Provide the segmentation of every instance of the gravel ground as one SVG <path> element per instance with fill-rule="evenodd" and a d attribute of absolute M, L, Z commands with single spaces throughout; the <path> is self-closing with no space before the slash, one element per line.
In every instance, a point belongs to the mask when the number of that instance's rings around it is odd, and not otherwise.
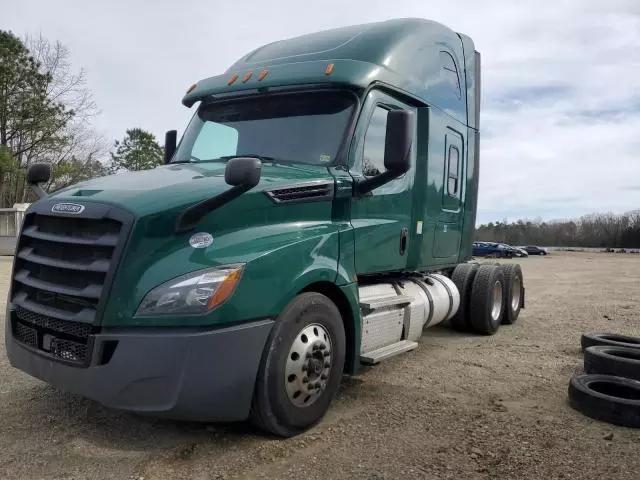
<path fill-rule="evenodd" d="M 585 331 L 611 331 L 640 336 L 640 255 L 555 253 L 548 257 L 521 259 L 527 290 L 527 305 L 516 325 L 504 327 L 493 337 L 463 335 L 438 327 L 426 331 L 419 349 L 365 370 L 357 377 L 345 378 L 340 392 L 324 421 L 310 433 L 288 440 L 267 438 L 245 425 L 218 426 L 156 421 L 111 411 L 86 400 L 59 391 L 9 367 L 2 342 L 0 352 L 0 479 L 204 479 L 251 478 L 362 479 L 435 478 L 602 479 L 637 479 L 640 468 L 640 432 L 594 421 L 571 409 L 567 403 L 567 386 L 571 374 L 581 371 L 580 334 Z M 11 258 L 0 257 L 0 312 L 3 316 Z M 4 333 L 4 317 L 0 317 L 0 328 Z"/>

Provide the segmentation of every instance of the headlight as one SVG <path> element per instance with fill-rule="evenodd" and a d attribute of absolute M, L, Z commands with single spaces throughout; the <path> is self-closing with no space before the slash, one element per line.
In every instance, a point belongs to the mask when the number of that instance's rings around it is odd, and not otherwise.
<path fill-rule="evenodd" d="M 136 316 L 171 315 L 194 315 L 207 313 L 228 299 L 234 291 L 241 277 L 243 265 L 234 265 L 197 271 L 173 279 L 153 289 L 145 296 L 137 310 Z"/>

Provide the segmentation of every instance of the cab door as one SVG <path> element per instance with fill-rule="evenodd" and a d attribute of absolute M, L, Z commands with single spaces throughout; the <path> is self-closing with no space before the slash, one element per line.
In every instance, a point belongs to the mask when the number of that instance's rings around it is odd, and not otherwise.
<path fill-rule="evenodd" d="M 463 215 L 462 200 L 462 194 L 464 174 L 464 161 L 465 155 L 462 134 L 451 127 L 447 127 L 445 131 L 444 176 L 442 183 L 441 210 L 439 220 L 436 224 L 434 235 L 433 257 L 437 259 L 443 259 L 447 262 L 453 262 L 457 260 L 460 244 Z"/>
<path fill-rule="evenodd" d="M 412 208 L 411 197 L 411 189 L 415 166 L 415 130 L 411 156 L 411 168 L 407 173 L 365 195 L 353 197 L 351 221 L 354 229 L 355 243 L 354 249 L 356 272 L 360 275 L 405 269 L 407 265 L 407 255 L 410 237 L 409 232 Z M 379 90 L 373 90 L 367 95 L 356 131 L 355 142 L 350 161 L 350 172 L 355 181 L 384 172 L 384 158 L 387 117 L 389 111 L 395 109 L 406 109 L 415 112 L 415 108 Z"/>

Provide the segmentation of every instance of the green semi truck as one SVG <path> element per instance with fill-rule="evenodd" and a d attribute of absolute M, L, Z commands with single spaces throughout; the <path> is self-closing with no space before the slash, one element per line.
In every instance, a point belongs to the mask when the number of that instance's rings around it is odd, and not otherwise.
<path fill-rule="evenodd" d="M 425 328 L 441 324 L 480 334 L 494 334 L 502 324 L 514 323 L 524 305 L 524 285 L 519 265 L 474 264 L 471 252 L 477 204 L 479 167 L 480 56 L 470 38 L 436 22 L 420 19 L 393 20 L 334 29 L 268 44 L 239 59 L 226 73 L 199 81 L 188 90 L 181 103 L 198 107 L 178 143 L 175 129 L 166 133 L 164 166 L 93 179 L 47 195 L 40 186 L 51 175 L 47 164 L 32 165 L 28 181 L 40 198 L 27 211 L 17 244 L 6 318 L 6 348 L 11 365 L 43 381 L 117 409 L 168 418 L 220 422 L 251 420 L 266 431 L 285 437 L 303 432 L 322 420 L 344 375 L 416 348 Z"/>

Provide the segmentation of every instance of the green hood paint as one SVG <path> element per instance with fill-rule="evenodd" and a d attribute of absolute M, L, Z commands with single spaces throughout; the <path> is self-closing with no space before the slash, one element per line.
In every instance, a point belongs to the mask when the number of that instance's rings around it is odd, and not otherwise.
<path fill-rule="evenodd" d="M 123 173 L 90 180 L 59 191 L 53 195 L 57 198 L 76 201 L 83 200 L 109 203 L 121 206 L 139 217 L 183 207 L 216 195 L 232 187 L 225 183 L 224 176 L 226 162 L 203 162 L 197 163 L 163 165 L 151 170 Z M 294 183 L 322 178 L 332 179 L 325 167 L 312 165 L 271 165 L 267 163 L 263 165 L 261 183 L 245 195 Z M 258 202 L 265 205 L 271 202 Z"/>

